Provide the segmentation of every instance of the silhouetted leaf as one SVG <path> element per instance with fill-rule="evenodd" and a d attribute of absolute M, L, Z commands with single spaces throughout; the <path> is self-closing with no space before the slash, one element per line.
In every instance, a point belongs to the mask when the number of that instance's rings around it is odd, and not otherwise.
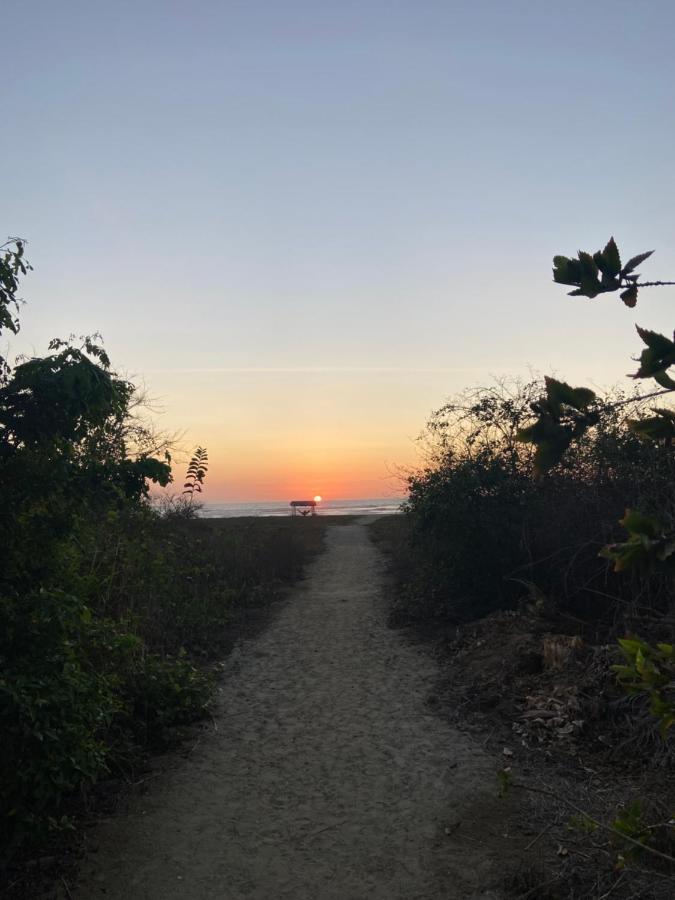
<path fill-rule="evenodd" d="M 621 260 L 618 248 L 613 237 L 611 237 L 604 249 L 602 255 L 604 265 L 599 266 L 602 271 L 609 276 L 614 277 L 620 274 L 621 270 Z"/>
<path fill-rule="evenodd" d="M 638 295 L 638 288 L 634 285 L 633 285 L 621 293 L 620 297 L 624 304 L 630 308 L 632 308 L 636 306 Z"/>
<path fill-rule="evenodd" d="M 583 251 L 579 251 L 579 260 L 581 267 L 581 274 L 580 285 L 582 293 L 590 298 L 594 298 L 602 289 L 598 277 L 598 266 L 592 256 L 588 253 Z"/>
<path fill-rule="evenodd" d="M 662 371 L 655 373 L 653 377 L 656 382 L 662 387 L 670 390 L 675 389 L 675 380 L 670 377 L 664 369 Z"/>
<path fill-rule="evenodd" d="M 661 334 L 636 326 L 639 335 L 647 346 L 640 356 L 640 365 L 638 371 L 630 377 L 637 378 L 653 377 L 665 370 L 675 362 L 675 343 Z"/>
<path fill-rule="evenodd" d="M 655 410 L 656 416 L 633 420 L 628 420 L 628 426 L 631 431 L 641 437 L 656 441 L 663 440 L 670 442 L 675 438 L 675 412 L 664 409 L 662 410 Z"/>
<path fill-rule="evenodd" d="M 561 461 L 572 440 L 572 436 L 567 429 L 561 429 L 556 439 L 549 439 L 538 443 L 533 460 L 534 471 L 537 476 L 541 477 Z"/>
<path fill-rule="evenodd" d="M 568 384 L 549 377 L 545 377 L 547 396 L 549 402 L 559 409 L 563 405 L 568 405 L 579 411 L 586 409 L 596 398 L 595 393 L 591 390 L 583 387 L 577 388 L 573 388 Z"/>
<path fill-rule="evenodd" d="M 549 416 L 543 415 L 535 423 L 517 432 L 516 439 L 521 442 L 536 444 L 536 449 L 533 459 L 533 465 L 536 476 L 540 476 L 546 473 L 561 460 L 573 437 L 573 433 L 569 427 L 561 425 Z"/>
<path fill-rule="evenodd" d="M 654 251 L 649 251 L 638 255 L 637 255 L 630 259 L 627 264 L 623 268 L 621 274 L 625 276 L 632 272 L 638 266 L 652 255 Z"/>
<path fill-rule="evenodd" d="M 554 264 L 553 275 L 555 282 L 568 285 L 579 285 L 581 278 L 581 268 L 578 262 L 563 256 L 557 255 L 553 260 Z"/>

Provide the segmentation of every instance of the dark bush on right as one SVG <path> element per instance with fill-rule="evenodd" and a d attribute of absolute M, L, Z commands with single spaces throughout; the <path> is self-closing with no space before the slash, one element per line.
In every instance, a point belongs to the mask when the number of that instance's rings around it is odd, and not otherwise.
<path fill-rule="evenodd" d="M 542 384 L 535 381 L 526 384 L 505 382 L 465 393 L 432 415 L 424 434 L 427 464 L 408 478 L 409 497 L 406 508 L 414 564 L 408 573 L 398 614 L 403 619 L 455 622 L 478 617 L 493 610 L 513 607 L 525 597 L 604 628 L 624 628 L 636 607 L 648 605 L 656 612 L 666 610 L 671 594 L 671 578 L 661 574 L 618 576 L 598 554 L 601 548 L 622 533 L 618 523 L 627 505 L 646 510 L 675 510 L 674 467 L 672 456 L 628 431 L 625 418 L 641 414 L 635 403 L 618 394 L 605 399 L 606 412 L 599 423 L 570 448 L 565 458 L 544 480 L 533 479 L 531 447 L 518 441 L 515 435 L 532 416 L 530 405 L 542 392 Z"/>

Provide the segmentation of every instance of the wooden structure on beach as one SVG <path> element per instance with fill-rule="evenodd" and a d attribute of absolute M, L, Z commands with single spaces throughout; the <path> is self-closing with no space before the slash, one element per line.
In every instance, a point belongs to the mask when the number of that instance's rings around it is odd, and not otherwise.
<path fill-rule="evenodd" d="M 299 516 L 316 515 L 316 509 L 317 503 L 313 500 L 295 500 L 290 502 L 291 514 L 293 516 L 301 515 Z"/>

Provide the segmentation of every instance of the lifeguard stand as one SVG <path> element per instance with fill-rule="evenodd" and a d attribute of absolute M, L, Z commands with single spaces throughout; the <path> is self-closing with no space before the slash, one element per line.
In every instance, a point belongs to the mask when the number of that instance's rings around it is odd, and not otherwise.
<path fill-rule="evenodd" d="M 290 502 L 291 514 L 294 517 L 299 515 L 304 517 L 310 515 L 314 516 L 317 514 L 316 509 L 317 503 L 313 500 L 295 500 Z"/>

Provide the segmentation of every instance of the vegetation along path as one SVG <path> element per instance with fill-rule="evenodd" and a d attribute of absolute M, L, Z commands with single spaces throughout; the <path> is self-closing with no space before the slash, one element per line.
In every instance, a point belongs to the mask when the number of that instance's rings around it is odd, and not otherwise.
<path fill-rule="evenodd" d="M 424 703 L 435 682 L 434 660 L 386 627 L 383 562 L 369 538 L 365 519 L 353 524 L 328 527 L 325 551 L 311 565 L 306 576 L 266 633 L 238 648 L 228 660 L 216 715 L 216 726 L 176 772 L 155 780 L 150 795 L 132 801 L 130 810 L 103 823 L 93 837 L 100 849 L 83 864 L 77 898 L 287 898 L 295 900 L 329 900 L 499 897 L 494 885 L 515 841 L 506 832 L 504 802 L 497 799 L 496 760 L 468 736 L 453 730 Z"/>

